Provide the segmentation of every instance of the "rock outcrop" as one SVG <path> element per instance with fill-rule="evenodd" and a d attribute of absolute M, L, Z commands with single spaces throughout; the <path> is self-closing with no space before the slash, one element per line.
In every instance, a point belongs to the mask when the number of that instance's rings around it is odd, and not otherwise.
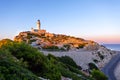
<path fill-rule="evenodd" d="M 14 41 L 22 42 L 23 41 L 39 48 L 43 48 L 51 46 L 57 46 L 58 48 L 62 48 L 66 49 L 67 46 L 69 46 L 69 49 L 76 49 L 83 48 L 87 50 L 97 50 L 99 48 L 99 44 L 93 41 L 87 40 L 85 40 L 81 38 L 77 38 L 72 36 L 68 36 L 60 34 L 55 34 L 47 32 L 43 33 L 37 32 L 25 31 L 27 32 L 20 32 L 19 35 L 14 38 Z"/>
<path fill-rule="evenodd" d="M 83 71 L 87 71 L 90 68 L 89 63 L 93 63 L 94 64 L 100 69 L 107 63 L 108 63 L 111 58 L 115 55 L 115 52 L 110 50 L 103 46 L 102 46 L 95 42 L 90 40 L 85 40 L 81 38 L 77 38 L 72 36 L 69 36 L 61 34 L 55 34 L 47 32 L 41 33 L 43 32 L 35 32 L 27 31 L 25 32 L 20 32 L 19 35 L 14 38 L 14 40 L 19 42 L 23 41 L 41 50 L 46 55 L 48 55 L 50 53 L 54 55 L 59 57 L 64 56 L 68 56 L 72 58 L 77 64 L 77 65 L 81 66 Z M 51 52 L 49 51 L 54 50 Z"/>

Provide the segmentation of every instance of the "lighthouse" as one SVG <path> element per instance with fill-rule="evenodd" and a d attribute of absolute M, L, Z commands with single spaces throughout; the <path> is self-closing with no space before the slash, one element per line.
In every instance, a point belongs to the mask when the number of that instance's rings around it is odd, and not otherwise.
<path fill-rule="evenodd" d="M 37 26 L 38 30 L 40 30 L 41 24 L 39 19 L 37 22 Z"/>
<path fill-rule="evenodd" d="M 44 34 L 46 33 L 46 30 L 42 29 L 41 30 L 41 25 L 40 20 L 37 20 L 36 25 L 37 25 L 37 29 L 31 28 L 31 32 L 35 33 Z"/>

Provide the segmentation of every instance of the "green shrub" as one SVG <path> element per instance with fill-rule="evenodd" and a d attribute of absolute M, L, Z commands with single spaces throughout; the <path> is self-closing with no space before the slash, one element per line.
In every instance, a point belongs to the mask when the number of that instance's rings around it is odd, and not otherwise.
<path fill-rule="evenodd" d="M 60 80 L 61 78 L 61 73 L 58 68 L 55 64 L 55 59 L 53 57 L 49 58 L 48 58 L 45 56 L 40 51 L 35 48 L 34 48 L 31 46 L 25 43 L 19 43 L 13 42 L 13 44 L 11 45 L 4 45 L 3 49 L 5 49 L 9 51 L 16 59 L 17 63 L 17 65 L 22 65 L 34 73 L 38 76 L 39 76 L 50 79 L 51 80 Z"/>
<path fill-rule="evenodd" d="M 56 57 L 50 54 L 47 56 L 49 60 L 50 59 L 51 62 L 57 66 L 58 69 L 59 69 L 59 71 L 61 73 L 61 75 L 66 77 L 72 78 L 73 80 L 82 80 L 83 77 L 81 77 L 81 76 L 86 76 L 84 74 L 82 74 L 82 72 L 75 67 L 74 67 L 68 64 L 68 63 L 64 63 L 64 62 L 61 63 L 61 62 L 59 62 L 59 60 L 60 58 L 57 58 Z M 71 58 L 69 58 L 69 61 L 68 60 L 66 61 L 67 62 L 67 61 L 70 62 L 71 61 L 71 63 L 74 63 L 74 61 Z M 81 76 L 77 76 L 78 74 L 81 75 Z M 66 58 L 67 57 L 68 58 L 68 56 L 64 56 Z M 61 59 L 63 59 L 63 57 Z M 76 62 L 75 65 L 76 65 Z M 64 59 L 65 60 L 65 59 Z M 71 60 L 72 60 L 72 61 Z M 57 71 L 56 71 L 57 72 Z"/>
<path fill-rule="evenodd" d="M 0 48 L 6 45 L 6 46 L 14 44 L 13 43 L 13 41 L 9 39 L 4 39 L 0 41 Z"/>
<path fill-rule="evenodd" d="M 3 40 L 1 41 L 0 42 L 0 80 L 4 80 L 8 79 L 11 80 L 36 80 L 38 79 L 37 76 L 52 80 L 61 80 L 61 76 L 63 76 L 71 78 L 74 80 L 81 80 L 85 77 L 87 78 L 86 76 L 81 73 L 78 69 L 78 67 L 74 61 L 70 57 L 66 56 L 59 58 L 56 57 L 50 54 L 47 56 L 43 55 L 38 49 L 34 48 L 31 46 L 25 43 L 20 43 L 14 42 L 10 40 Z M 76 75 L 78 74 L 82 75 L 80 76 Z"/>
<path fill-rule="evenodd" d="M 78 45 L 77 49 L 84 48 L 85 44 L 79 44 L 79 47 Z"/>
<path fill-rule="evenodd" d="M 12 43 L 8 45 L 4 44 L 6 45 L 2 45 L 2 48 L 8 50 L 14 57 L 20 61 L 22 62 L 17 62 L 21 64 L 22 63 L 27 63 L 27 67 L 26 65 L 24 66 L 23 64 L 23 66 L 28 68 L 30 70 L 37 75 L 42 77 L 46 71 L 47 71 L 49 67 L 47 67 L 47 63 L 48 63 L 47 57 L 46 57 L 35 48 L 34 48 L 31 46 L 25 43 L 21 43 L 13 42 Z M 9 42 L 7 44 L 10 42 L 6 41 Z"/>
<path fill-rule="evenodd" d="M 108 80 L 108 79 L 101 71 L 97 70 L 93 70 L 91 74 L 92 74 L 92 77 L 96 80 Z"/>
<path fill-rule="evenodd" d="M 59 51 L 60 50 L 59 47 L 55 46 L 46 46 L 48 47 L 43 47 L 43 49 L 51 51 Z"/>
<path fill-rule="evenodd" d="M 48 54 L 47 57 L 49 60 L 52 59 L 53 59 L 57 62 L 58 62 L 58 58 L 51 54 Z"/>
<path fill-rule="evenodd" d="M 66 51 L 65 48 L 61 47 L 60 50 L 61 51 Z"/>
<path fill-rule="evenodd" d="M 96 59 L 92 60 L 96 63 L 100 62 Z"/>
<path fill-rule="evenodd" d="M 27 35 L 27 39 L 28 39 L 32 38 L 32 35 Z"/>
<path fill-rule="evenodd" d="M 45 73 L 46 77 L 47 77 L 51 80 L 61 80 L 61 71 L 60 73 L 57 63 L 58 65 L 58 63 L 55 58 L 49 56 L 49 60 L 48 67 L 49 67 L 48 72 Z"/>
<path fill-rule="evenodd" d="M 0 62 L 0 80 L 9 80 L 7 79 L 12 80 L 41 80 L 39 78 L 29 71 L 27 69 L 23 68 L 15 63 L 15 62 L 10 61 L 6 59 L 1 59 Z"/>
<path fill-rule="evenodd" d="M 74 74 L 70 71 L 67 69 L 61 67 L 60 69 L 62 76 L 72 78 L 72 80 L 83 80 L 75 74 Z"/>
<path fill-rule="evenodd" d="M 67 56 L 61 56 L 63 57 L 59 57 L 59 59 L 62 63 L 70 65 L 76 68 L 78 68 L 77 64 L 73 61 L 73 59 Z"/>
<path fill-rule="evenodd" d="M 98 51 L 98 55 L 102 61 L 104 59 L 104 55 L 103 55 L 99 52 Z"/>
<path fill-rule="evenodd" d="M 84 75 L 85 76 L 80 70 L 67 64 L 67 66 L 69 69 L 71 71 L 75 73 L 80 75 Z"/>
<path fill-rule="evenodd" d="M 98 67 L 93 63 L 89 63 L 88 65 L 90 70 L 96 69 L 97 71 L 98 69 Z"/>
<path fill-rule="evenodd" d="M 62 46 L 65 48 L 66 48 L 67 51 L 70 50 L 70 46 L 71 45 L 67 44 Z"/>

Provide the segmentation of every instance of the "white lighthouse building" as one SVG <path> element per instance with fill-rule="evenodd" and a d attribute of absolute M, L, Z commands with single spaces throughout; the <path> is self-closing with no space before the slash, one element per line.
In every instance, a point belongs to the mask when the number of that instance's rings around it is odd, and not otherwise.
<path fill-rule="evenodd" d="M 41 24 L 40 20 L 37 20 L 36 25 L 37 25 L 37 29 L 31 28 L 31 31 L 35 33 L 42 33 L 42 34 L 46 33 L 46 30 L 41 29 Z"/>
<path fill-rule="evenodd" d="M 41 24 L 39 19 L 37 22 L 37 26 L 38 30 L 40 30 Z"/>

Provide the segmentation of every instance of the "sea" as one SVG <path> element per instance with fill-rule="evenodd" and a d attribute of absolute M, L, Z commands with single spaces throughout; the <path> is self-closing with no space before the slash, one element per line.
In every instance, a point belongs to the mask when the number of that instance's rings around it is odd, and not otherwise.
<path fill-rule="evenodd" d="M 108 48 L 109 49 L 113 50 L 120 51 L 120 44 L 101 44 L 104 46 Z"/>

